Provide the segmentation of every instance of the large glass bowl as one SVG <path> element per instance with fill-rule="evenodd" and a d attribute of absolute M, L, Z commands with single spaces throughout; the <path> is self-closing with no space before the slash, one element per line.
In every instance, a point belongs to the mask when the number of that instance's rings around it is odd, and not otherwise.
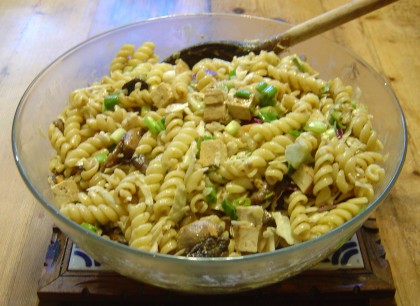
<path fill-rule="evenodd" d="M 390 153 L 386 165 L 386 178 L 376 187 L 376 197 L 369 207 L 350 221 L 317 239 L 271 252 L 235 258 L 191 258 L 157 254 L 142 251 L 108 240 L 88 231 L 62 215 L 57 209 L 47 180 L 49 159 L 53 152 L 47 136 L 48 126 L 67 104 L 69 94 L 73 89 L 84 87 L 108 73 L 109 65 L 122 43 L 131 43 L 138 46 L 145 41 L 155 41 L 156 51 L 162 59 L 171 53 L 186 46 L 207 40 L 231 39 L 235 40 L 252 39 L 263 39 L 286 29 L 289 25 L 274 20 L 240 15 L 220 14 L 200 14 L 165 17 L 142 21 L 117 28 L 94 37 L 66 52 L 40 73 L 27 89 L 18 106 L 13 123 L 12 144 L 16 163 L 25 183 L 39 202 L 49 213 L 56 225 L 73 241 L 98 261 L 125 276 L 147 283 L 174 290 L 198 293 L 223 293 L 243 291 L 274 283 L 292 276 L 313 266 L 334 251 L 359 228 L 372 212 L 386 197 L 395 183 L 403 165 L 407 144 L 405 120 L 400 106 L 391 88 L 383 78 L 364 62 L 342 47 L 322 37 L 311 39 L 292 48 L 292 52 L 303 54 L 325 80 L 339 76 L 347 83 L 361 89 L 363 102 L 367 104 L 370 112 L 374 117 L 374 126 L 384 144 L 384 151 Z"/>

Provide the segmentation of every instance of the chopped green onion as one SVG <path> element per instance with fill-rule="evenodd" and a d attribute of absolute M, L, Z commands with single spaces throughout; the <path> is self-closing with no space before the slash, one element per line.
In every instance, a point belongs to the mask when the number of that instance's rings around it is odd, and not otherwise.
<path fill-rule="evenodd" d="M 288 133 L 293 136 L 298 137 L 302 132 L 299 130 L 290 130 Z"/>
<path fill-rule="evenodd" d="M 94 156 L 99 163 L 100 164 L 106 163 L 105 162 L 108 156 L 106 153 L 101 153 L 99 154 L 98 154 Z"/>
<path fill-rule="evenodd" d="M 232 120 L 227 124 L 225 128 L 226 132 L 227 132 L 233 136 L 237 135 L 240 129 L 240 125 L 241 126 L 239 122 L 235 120 Z"/>
<path fill-rule="evenodd" d="M 287 174 L 289 175 L 294 174 L 292 173 L 296 170 L 295 169 L 289 162 L 288 165 L 288 170 Z"/>
<path fill-rule="evenodd" d="M 323 133 L 328 129 L 328 125 L 325 122 L 321 121 L 310 121 L 312 122 L 307 122 L 304 128 L 307 131 L 313 132 L 318 134 L 322 134 Z"/>
<path fill-rule="evenodd" d="M 273 106 L 274 106 L 276 102 L 275 97 L 277 93 L 277 88 L 274 86 L 270 84 L 266 86 L 260 92 L 257 88 L 257 90 L 259 94 L 258 100 L 260 107 Z"/>
<path fill-rule="evenodd" d="M 268 85 L 262 92 L 263 95 L 265 99 L 270 100 L 274 99 L 274 98 L 277 93 L 277 89 L 276 87 L 272 85 Z M 273 104 L 269 104 L 267 105 L 271 105 Z"/>
<path fill-rule="evenodd" d="M 236 70 L 233 70 L 229 71 L 229 79 L 231 79 L 236 76 Z"/>
<path fill-rule="evenodd" d="M 255 87 L 256 91 L 262 93 L 262 91 L 269 85 L 266 82 L 262 81 L 263 82 L 259 82 L 256 87 L 256 89 Z"/>
<path fill-rule="evenodd" d="M 336 132 L 334 128 L 329 128 L 324 134 L 328 139 L 332 139 L 335 135 L 336 137 Z"/>
<path fill-rule="evenodd" d="M 210 140 L 214 140 L 215 138 L 215 136 L 208 135 L 204 135 L 202 138 L 202 141 Z"/>
<path fill-rule="evenodd" d="M 241 98 L 245 99 L 249 99 L 251 95 L 251 91 L 250 90 L 242 89 L 243 90 L 238 90 L 235 92 L 235 96 Z"/>
<path fill-rule="evenodd" d="M 222 202 L 222 208 L 227 215 L 233 220 L 235 220 L 238 218 L 235 206 L 230 202 L 226 199 L 225 198 Z"/>
<path fill-rule="evenodd" d="M 257 116 L 265 122 L 270 122 L 277 119 L 277 116 L 275 114 L 271 113 L 264 113 L 260 111 Z"/>
<path fill-rule="evenodd" d="M 247 197 L 243 196 L 244 197 L 240 197 L 234 200 L 233 203 L 234 206 L 250 206 L 251 204 L 251 199 Z"/>
<path fill-rule="evenodd" d="M 270 198 L 274 195 L 274 192 L 271 192 L 269 193 L 264 196 L 264 200 L 266 200 Z"/>
<path fill-rule="evenodd" d="M 338 128 L 345 128 L 345 125 L 341 123 L 342 115 L 343 114 L 339 111 L 332 109 L 329 114 L 329 118 L 328 119 L 330 124 Z"/>
<path fill-rule="evenodd" d="M 116 129 L 111 135 L 110 137 L 113 141 L 114 143 L 118 143 L 122 138 L 126 132 L 126 130 L 125 129 L 120 127 L 121 128 Z"/>
<path fill-rule="evenodd" d="M 276 101 L 275 97 L 277 93 L 277 88 L 274 86 L 263 81 L 259 83 L 258 83 L 256 87 L 255 88 L 257 93 L 256 96 L 256 100 L 261 107 L 270 106 L 274 106 Z"/>
<path fill-rule="evenodd" d="M 274 120 L 278 119 L 278 115 L 276 109 L 272 106 L 267 106 L 260 109 L 257 115 L 257 116 L 265 122 L 270 122 Z"/>
<path fill-rule="evenodd" d="M 232 82 L 225 82 L 223 83 L 222 83 L 216 86 L 218 88 L 222 89 L 226 89 L 228 91 L 232 88 L 234 88 L 234 83 Z"/>
<path fill-rule="evenodd" d="M 306 71 L 305 67 L 300 60 L 296 57 L 295 56 L 292 60 L 293 64 L 297 67 L 300 72 L 304 72 Z"/>
<path fill-rule="evenodd" d="M 150 113 L 151 107 L 148 105 L 143 105 L 141 108 L 140 116 L 141 115 L 143 117 L 145 117 L 146 116 L 149 111 Z"/>
<path fill-rule="evenodd" d="M 330 83 L 326 83 L 322 89 L 321 90 L 321 94 L 328 94 L 330 90 Z"/>
<path fill-rule="evenodd" d="M 119 103 L 119 97 L 117 93 L 112 93 L 114 94 L 109 94 L 108 96 L 104 98 L 103 108 L 103 111 L 108 110 L 114 110 L 115 106 Z"/>
<path fill-rule="evenodd" d="M 80 224 L 82 225 L 81 226 L 90 231 L 94 233 L 97 233 L 97 227 L 95 225 L 88 223 L 84 222 Z"/>
<path fill-rule="evenodd" d="M 334 110 L 333 109 L 330 113 L 330 121 L 333 121 L 329 123 L 333 123 L 335 121 L 339 121 L 341 119 L 341 115 L 342 115 L 340 111 Z"/>
<path fill-rule="evenodd" d="M 214 185 L 210 185 L 205 187 L 211 190 L 210 191 L 206 196 L 206 200 L 209 204 L 213 204 L 216 203 L 217 199 L 217 194 L 216 187 Z"/>
<path fill-rule="evenodd" d="M 229 82 L 225 84 L 227 85 L 226 86 L 228 91 L 236 86 L 234 84 L 233 82 Z"/>
<path fill-rule="evenodd" d="M 152 134 L 157 135 L 161 132 L 165 130 L 165 124 L 164 126 L 165 120 L 164 118 L 160 120 L 157 121 L 155 120 L 151 117 L 150 116 L 146 116 L 144 119 L 144 123 Z"/>

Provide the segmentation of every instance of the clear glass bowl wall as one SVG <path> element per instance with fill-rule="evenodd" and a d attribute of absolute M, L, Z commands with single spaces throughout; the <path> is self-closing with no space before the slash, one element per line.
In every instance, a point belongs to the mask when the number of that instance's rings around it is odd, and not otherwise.
<path fill-rule="evenodd" d="M 70 50 L 51 64 L 31 83 L 20 102 L 13 123 L 12 142 L 16 163 L 25 183 L 39 202 L 49 213 L 54 222 L 70 239 L 100 262 L 128 277 L 164 288 L 199 293 L 222 293 L 244 291 L 273 283 L 292 276 L 313 266 L 334 251 L 360 227 L 370 214 L 385 198 L 396 181 L 404 161 L 406 149 L 406 128 L 403 114 L 394 93 L 384 79 L 364 62 L 342 47 L 322 37 L 312 39 L 291 48 L 291 52 L 306 56 L 308 60 L 325 80 L 339 76 L 348 84 L 361 88 L 363 102 L 367 104 L 374 117 L 374 126 L 383 142 L 389 157 L 386 166 L 386 178 L 376 189 L 377 198 L 366 210 L 346 224 L 317 239 L 273 252 L 253 255 L 237 258 L 214 258 L 210 259 L 177 257 L 143 252 L 102 238 L 84 229 L 60 214 L 56 209 L 47 179 L 49 158 L 53 153 L 47 135 L 48 126 L 66 105 L 69 93 L 74 89 L 87 86 L 108 73 L 109 65 L 122 43 L 131 43 L 138 46 L 145 41 L 156 42 L 156 52 L 162 58 L 184 47 L 207 40 L 231 39 L 235 40 L 254 39 L 263 39 L 286 29 L 288 25 L 274 20 L 240 15 L 212 15 L 202 14 L 159 18 L 126 25 L 92 38 Z"/>

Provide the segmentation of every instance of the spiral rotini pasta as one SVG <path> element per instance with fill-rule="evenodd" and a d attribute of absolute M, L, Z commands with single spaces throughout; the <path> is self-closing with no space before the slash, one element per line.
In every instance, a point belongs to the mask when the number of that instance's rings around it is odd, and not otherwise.
<path fill-rule="evenodd" d="M 111 74 L 115 71 L 120 71 L 124 70 L 129 62 L 130 59 L 133 55 L 135 46 L 131 44 L 126 44 L 122 46 L 112 61 L 110 67 L 110 74 Z"/>
<path fill-rule="evenodd" d="M 331 145 L 323 142 L 319 145 L 318 149 L 315 154 L 314 175 L 314 182 L 313 193 L 316 197 L 316 204 L 319 205 L 326 203 L 331 199 L 331 189 L 330 187 L 333 183 L 333 176 L 332 178 L 333 169 L 332 164 L 334 160 L 333 149 Z"/>
<path fill-rule="evenodd" d="M 146 41 L 139 46 L 124 43 L 109 65 L 109 73 L 88 87 L 76 89 L 70 93 L 68 103 L 53 123 L 48 126 L 48 137 L 54 152 L 48 166 L 51 173 L 49 181 L 61 213 L 79 224 L 89 223 L 98 234 L 144 251 L 186 256 L 237 256 L 270 251 L 315 238 L 342 225 L 365 209 L 375 197 L 375 187 L 385 176 L 386 155 L 381 152 L 383 146 L 374 128 L 373 118 L 358 91 L 337 78 L 326 80 L 302 57 L 295 54 L 280 56 L 272 52 L 251 53 L 229 61 L 207 58 L 190 67 L 179 58 L 174 65 L 160 62 L 153 42 Z"/>

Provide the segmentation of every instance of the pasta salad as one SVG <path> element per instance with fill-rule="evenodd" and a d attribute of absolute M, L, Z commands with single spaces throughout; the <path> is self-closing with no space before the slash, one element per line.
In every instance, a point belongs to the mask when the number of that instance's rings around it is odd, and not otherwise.
<path fill-rule="evenodd" d="M 182 256 L 203 257 L 238 256 L 271 251 L 315 238 L 341 225 L 361 212 L 374 198 L 374 186 L 385 176 L 383 146 L 372 126 L 372 117 L 354 89 L 339 78 L 324 81 L 304 58 L 295 54 L 277 55 L 271 51 L 237 57 L 230 62 L 218 59 L 204 59 L 191 67 L 179 59 L 175 65 L 159 62 L 153 42 L 145 42 L 137 48 L 130 44 L 123 45 L 110 64 L 109 74 L 87 87 L 76 89 L 69 94 L 69 102 L 49 128 L 48 135 L 55 152 L 49 164 L 51 188 L 61 213 L 97 234 L 141 250 Z"/>

